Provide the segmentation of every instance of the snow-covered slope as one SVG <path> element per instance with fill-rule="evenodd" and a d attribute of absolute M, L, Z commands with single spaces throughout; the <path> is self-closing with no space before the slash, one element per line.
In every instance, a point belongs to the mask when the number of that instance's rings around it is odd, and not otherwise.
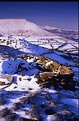
<path fill-rule="evenodd" d="M 75 31 L 71 31 L 67 30 L 54 27 L 47 26 L 43 27 L 41 27 L 37 25 L 34 23 L 28 21 L 24 19 L 0 19 L 0 34 L 3 34 L 3 36 L 5 35 L 10 36 L 8 35 L 13 35 L 13 38 L 8 38 L 7 36 L 7 40 L 14 39 L 16 40 L 16 38 L 18 43 L 20 37 L 21 40 L 22 38 L 22 36 L 27 40 L 33 44 L 40 45 L 38 46 L 44 47 L 50 49 L 56 49 L 66 52 L 73 53 L 77 53 L 78 47 L 78 42 L 77 33 Z M 2 37 L 0 37 L 0 40 L 6 40 L 6 38 Z M 10 44 L 12 46 L 15 44 L 12 44 L 14 43 Z M 19 38 L 18 37 L 19 34 Z M 15 35 L 17 36 L 14 36 Z"/>
<path fill-rule="evenodd" d="M 39 26 L 35 24 L 24 19 L 0 19 L 0 34 L 23 34 L 27 35 L 27 33 L 30 34 L 39 34 L 37 35 L 42 34 L 49 33 L 47 32 L 39 27 Z"/>
<path fill-rule="evenodd" d="M 22 19 L 18 20 L 12 20 L 1 20 L 0 25 L 0 30 L 3 34 L 3 35 L 0 39 L 0 121 L 23 121 L 27 120 L 34 121 L 49 121 L 54 120 L 52 121 L 78 120 L 78 89 L 79 91 L 78 84 L 78 54 L 78 42 L 74 40 L 74 41 L 65 37 L 66 33 L 65 32 L 65 36 L 62 36 L 62 34 L 58 34 L 55 32 L 51 34 L 42 28 L 32 23 Z M 72 69 L 74 75 L 72 78 L 68 78 L 68 75 L 63 76 L 63 75 L 58 78 L 57 74 L 65 73 L 68 74 L 68 71 L 66 67 L 67 66 Z M 48 81 L 44 81 L 46 80 L 54 82 L 50 84 L 41 89 L 39 85 L 41 83 L 45 84 Z M 54 80 L 54 77 L 51 81 L 51 70 L 50 72 L 51 67 L 53 68 L 52 73 L 53 74 L 54 74 L 56 80 Z M 58 28 L 50 27 L 45 27 L 48 29 L 58 30 Z M 10 36 L 8 35 L 5 36 L 4 34 L 10 34 Z M 49 57 L 48 61 L 47 61 L 46 57 Z M 48 71 L 50 75 L 46 75 L 47 73 Z M 51 60 L 50 62 L 50 58 L 54 61 L 52 62 Z M 63 63 L 64 65 L 62 69 L 62 67 Z M 39 79 L 39 83 L 37 83 L 38 81 Z M 61 30 L 60 33 L 62 33 Z M 58 62 L 59 64 L 56 63 Z M 59 70 L 61 69 L 62 71 Z"/>
<path fill-rule="evenodd" d="M 73 70 L 75 74 L 75 83 L 72 77 L 71 81 L 72 82 L 63 87 L 63 81 L 65 80 L 62 80 L 62 84 L 59 85 L 58 83 L 59 79 L 54 85 L 52 84 L 47 87 L 49 88 L 44 88 L 40 89 L 38 82 L 37 84 L 38 76 L 35 76 L 41 72 L 42 72 L 41 67 L 42 69 L 41 65 L 38 69 L 38 65 L 37 67 L 35 57 L 28 55 L 28 59 L 27 56 L 18 56 L 17 58 L 11 59 L 1 59 L 0 57 L 0 120 L 6 121 L 6 119 L 9 121 L 9 120 L 13 121 L 26 120 L 40 121 L 40 117 L 42 121 L 51 121 L 52 119 L 57 121 L 60 120 L 67 120 L 65 119 L 72 120 L 76 120 L 78 112 L 78 95 L 77 90 L 73 90 L 78 88 L 77 85 L 73 85 L 75 84 L 76 83 L 78 74 L 77 73 L 77 68 L 75 60 L 76 60 L 77 56 L 72 56 L 74 55 L 69 56 L 61 52 L 56 51 L 52 51 L 52 53 L 44 54 L 44 56 L 50 57 L 50 58 L 59 62 L 60 63 L 65 64 L 73 68 Z M 2 77 L 5 76 L 9 76 L 13 77 L 13 79 L 11 83 L 5 78 Z M 31 48 L 34 51 L 33 45 L 32 44 Z M 69 59 L 69 60 L 66 58 L 64 58 L 68 56 Z M 30 44 L 25 42 L 26 45 Z M 50 63 L 48 62 L 48 64 L 52 64 Z M 38 50 L 37 53 L 39 54 Z M 21 41 L 24 42 L 24 40 Z M 7 112 L 11 111 L 10 112 L 10 113 Z M 40 49 L 41 51 L 41 46 Z"/>

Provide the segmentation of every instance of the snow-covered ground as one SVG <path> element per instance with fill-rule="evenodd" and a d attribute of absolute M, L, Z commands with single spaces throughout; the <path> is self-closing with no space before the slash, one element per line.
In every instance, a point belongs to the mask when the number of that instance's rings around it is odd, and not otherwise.
<path fill-rule="evenodd" d="M 49 34 L 49 32 L 47 32 L 43 31 L 43 29 L 34 24 L 27 21 L 23 20 L 24 23 L 20 23 L 22 22 L 20 20 L 19 23 L 16 20 L 17 26 L 17 30 L 19 25 L 20 24 L 24 24 L 27 22 L 29 26 L 29 24 L 33 26 L 32 30 L 36 29 L 34 30 L 37 32 L 33 32 L 30 30 L 31 28 L 29 27 L 29 32 L 31 31 L 32 33 L 31 34 L 20 36 L 22 35 L 15 35 L 9 36 L 6 35 L 2 37 L 0 37 L 0 121 L 23 121 L 28 119 L 31 121 L 31 120 L 36 121 L 42 120 L 43 121 L 59 121 L 64 120 L 62 121 L 69 120 L 78 120 L 78 116 L 77 118 L 78 112 L 78 70 L 78 43 L 77 41 L 73 41 L 64 37 L 56 35 L 55 33 L 53 34 Z M 60 63 L 72 68 L 74 75 L 72 79 L 71 80 L 73 86 L 70 89 L 69 85 L 66 85 L 66 87 L 59 85 L 52 84 L 47 87 L 41 88 L 37 82 L 38 78 L 36 75 L 43 72 L 37 67 L 36 62 L 34 56 L 40 56 L 38 55 L 48 57 Z M 22 54 L 30 54 L 34 57 L 30 57 L 30 56 L 26 59 L 17 57 L 17 56 Z M 6 23 L 2 21 L 0 21 L 0 22 L 2 28 L 4 24 Z M 48 29 L 57 29 L 59 28 L 55 28 L 45 27 Z M 7 30 L 8 24 L 5 28 L 6 32 Z M 25 29 L 28 29 L 28 25 L 27 28 L 25 25 Z M 12 21 L 11 21 L 10 25 L 11 26 L 12 25 Z M 20 26 L 20 29 L 22 29 L 22 26 Z M 15 27 L 14 25 L 14 29 L 15 31 Z M 3 28 L 2 31 L 4 31 Z M 39 34 L 42 33 L 43 32 L 43 34 Z M 8 28 L 11 29 L 13 28 Z"/>
<path fill-rule="evenodd" d="M 16 113 L 15 117 L 17 117 L 15 121 L 17 120 L 19 121 L 21 117 L 22 118 L 26 118 L 34 120 L 39 120 L 40 116 L 42 120 L 47 121 L 63 119 L 64 120 L 68 117 L 64 116 L 67 115 L 69 116 L 68 118 L 72 120 L 73 119 L 75 119 L 75 117 L 78 113 L 78 98 L 77 91 L 70 90 L 69 92 L 64 90 L 65 89 L 56 90 L 53 85 L 47 88 L 41 89 L 37 83 L 37 79 L 35 76 L 35 74 L 37 74 L 42 71 L 36 68 L 36 65 L 34 61 L 34 58 L 30 59 L 28 57 L 27 61 L 17 58 L 19 59 L 10 59 L 3 57 L 3 59 L 0 58 L 0 75 L 5 75 L 3 74 L 10 75 L 14 78 L 12 83 L 10 85 L 0 86 L 0 95 L 5 95 L 3 96 L 0 96 L 0 100 L 2 100 L 2 97 L 5 101 L 5 103 L 3 105 L 1 102 L 1 111 L 6 108 L 7 108 L 12 111 L 12 115 L 11 113 L 12 116 L 14 111 Z M 35 45 L 31 43 L 27 40 L 25 39 L 21 39 L 23 40 L 19 40 L 17 47 L 18 47 L 19 51 L 32 54 L 35 55 L 41 55 L 41 54 L 50 58 L 62 64 L 72 67 L 74 72 L 76 75 L 76 76 L 73 77 L 75 78 L 78 76 L 75 70 L 75 68 L 78 68 L 73 66 L 77 63 L 72 59 L 68 60 L 63 56 L 68 56 L 68 54 L 61 52 L 54 50 L 56 51 L 50 51 L 50 50 L 46 48 L 42 48 L 41 46 Z M 0 80 L 1 82 L 5 82 L 6 85 L 9 82 L 5 79 L 1 78 Z M 26 100 L 25 103 L 20 101 L 20 100 L 24 100 L 22 99 L 27 100 L 25 99 L 29 100 L 30 98 L 30 102 L 28 104 Z M 70 54 L 72 55 L 70 56 L 77 59 L 79 57 L 75 55 Z M 35 114 L 33 110 L 32 112 L 33 105 L 35 108 L 36 113 Z M 16 49 L 15 53 L 16 57 L 18 55 Z M 15 105 L 19 105 L 20 106 L 16 109 Z M 20 66 L 21 64 L 21 67 L 18 71 L 18 66 Z M 62 116 L 63 114 L 63 118 L 60 118 L 60 113 Z M 3 46 L 4 50 L 5 52 L 6 50 Z M 74 80 L 72 78 L 72 84 Z M 33 114 L 36 117 L 32 117 Z M 25 70 L 21 70 L 24 68 L 25 68 Z M 62 114 L 61 114 L 61 110 L 62 110 Z M 39 111 L 39 115 L 38 113 Z"/>

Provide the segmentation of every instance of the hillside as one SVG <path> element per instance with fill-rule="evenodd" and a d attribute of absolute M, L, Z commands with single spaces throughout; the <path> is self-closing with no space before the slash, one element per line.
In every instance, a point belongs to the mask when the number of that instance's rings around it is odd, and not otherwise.
<path fill-rule="evenodd" d="M 0 34 L 15 34 L 15 35 L 19 34 L 23 34 L 27 35 L 27 33 L 30 34 L 38 34 L 36 35 L 42 34 L 49 33 L 47 32 L 39 27 L 39 26 L 35 24 L 24 19 L 0 19 Z"/>
<path fill-rule="evenodd" d="M 69 121 L 67 120 L 73 121 L 78 120 L 78 65 L 78 42 L 74 40 L 66 38 L 66 34 L 65 32 L 65 36 L 60 35 L 55 32 L 53 33 L 48 31 L 33 23 L 23 19 L 17 20 L 16 18 L 15 20 L 11 19 L 8 19 L 4 20 L 0 20 L 0 34 L 3 34 L 0 38 L 0 121 L 52 121 L 50 120 L 57 121 Z M 51 29 L 53 28 L 48 27 L 47 28 Z M 53 29 L 56 29 L 54 26 Z"/>

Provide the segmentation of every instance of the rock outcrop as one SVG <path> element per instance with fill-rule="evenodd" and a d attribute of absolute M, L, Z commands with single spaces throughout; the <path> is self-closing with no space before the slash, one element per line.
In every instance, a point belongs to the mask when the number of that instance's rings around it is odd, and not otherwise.
<path fill-rule="evenodd" d="M 36 76 L 38 79 L 37 83 L 42 87 L 47 85 L 51 83 L 54 83 L 52 84 L 57 83 L 61 85 L 64 85 L 69 83 L 73 75 L 73 73 L 72 69 L 55 61 L 47 57 L 41 56 L 35 56 L 27 54 L 28 55 L 21 55 L 16 58 L 21 58 L 25 60 L 26 62 L 28 58 L 29 59 L 33 59 L 33 60 L 36 64 L 36 68 L 37 68 L 42 71 L 40 74 L 40 71 L 37 75 L 36 73 Z"/>
<path fill-rule="evenodd" d="M 13 79 L 13 76 L 7 75 L 1 75 L 0 78 L 0 88 L 2 88 L 6 86 L 8 86 L 12 83 Z"/>

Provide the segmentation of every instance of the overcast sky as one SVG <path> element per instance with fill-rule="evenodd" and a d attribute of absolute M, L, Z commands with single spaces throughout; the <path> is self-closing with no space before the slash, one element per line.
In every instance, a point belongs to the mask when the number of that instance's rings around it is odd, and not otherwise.
<path fill-rule="evenodd" d="M 76 2 L 0 2 L 0 18 L 24 18 L 39 25 L 46 25 L 53 26 L 61 28 L 70 29 L 77 29 L 78 23 L 78 3 Z"/>

